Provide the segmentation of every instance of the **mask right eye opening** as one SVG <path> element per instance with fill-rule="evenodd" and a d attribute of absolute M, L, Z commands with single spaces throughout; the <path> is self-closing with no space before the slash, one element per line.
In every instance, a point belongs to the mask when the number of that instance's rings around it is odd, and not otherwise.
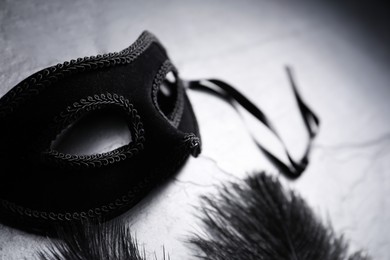
<path fill-rule="evenodd" d="M 156 97 L 157 105 L 161 112 L 171 121 L 172 121 L 175 113 L 175 110 L 178 98 L 178 81 L 177 77 L 174 72 L 170 71 L 166 74 L 165 78 L 158 87 L 157 90 Z"/>

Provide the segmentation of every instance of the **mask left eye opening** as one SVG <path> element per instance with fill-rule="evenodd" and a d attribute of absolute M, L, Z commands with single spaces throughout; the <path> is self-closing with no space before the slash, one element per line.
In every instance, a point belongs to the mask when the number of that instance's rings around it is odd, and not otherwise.
<path fill-rule="evenodd" d="M 51 148 L 65 154 L 88 155 L 110 152 L 116 149 L 132 142 L 133 135 L 121 110 L 113 108 L 107 108 L 99 110 L 92 111 L 82 116 L 62 131 L 51 143 Z"/>
<path fill-rule="evenodd" d="M 72 143 L 78 143 L 77 138 L 72 138 L 71 146 L 71 150 L 58 144 L 51 143 L 48 149 L 42 151 L 41 158 L 45 163 L 47 162 L 61 167 L 80 168 L 88 168 L 101 167 L 116 163 L 130 158 L 138 154 L 143 148 L 143 144 L 145 140 L 143 125 L 141 119 L 133 105 L 129 100 L 116 94 L 108 93 L 87 97 L 75 102 L 53 119 L 52 131 L 51 135 L 57 133 L 57 137 L 64 130 L 70 127 L 79 132 L 82 128 L 77 127 L 77 120 L 80 119 L 79 123 L 85 123 L 83 132 L 85 137 L 92 137 L 91 141 L 86 140 L 85 145 L 78 145 L 73 147 Z M 94 122 L 85 117 L 96 112 L 97 120 L 98 125 L 102 126 L 103 136 L 96 132 L 92 135 L 89 130 L 96 131 L 96 125 L 92 124 Z M 120 140 L 116 139 L 117 130 L 117 126 L 121 126 L 126 138 Z M 110 126 L 105 122 L 100 121 L 102 113 L 107 112 L 106 119 L 112 122 Z M 115 131 L 114 136 L 108 131 L 112 126 Z M 116 119 L 111 117 L 113 112 L 120 117 Z M 115 122 L 117 119 L 124 120 L 119 125 Z M 109 138 L 111 142 L 106 142 Z"/>

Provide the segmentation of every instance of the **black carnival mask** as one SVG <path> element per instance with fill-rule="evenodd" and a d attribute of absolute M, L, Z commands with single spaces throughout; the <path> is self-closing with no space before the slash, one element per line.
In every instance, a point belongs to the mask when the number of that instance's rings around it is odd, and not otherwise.
<path fill-rule="evenodd" d="M 220 92 L 213 90 L 200 81 L 184 82 L 180 79 L 164 48 L 152 34 L 144 32 L 132 46 L 120 52 L 77 59 L 39 71 L 21 82 L 0 99 L 0 158 L 1 162 L 0 205 L 1 213 L 5 220 L 34 229 L 38 229 L 60 223 L 66 223 L 88 219 L 109 219 L 132 207 L 154 187 L 167 177 L 176 172 L 185 162 L 189 155 L 197 156 L 202 148 L 197 122 L 183 85 L 191 89 L 208 90 L 229 100 L 234 99 L 275 133 L 274 129 L 260 110 L 231 86 L 217 80 L 209 80 L 209 83 L 219 87 Z M 63 153 L 53 148 L 52 143 L 69 127 L 90 114 L 108 112 L 117 114 L 124 118 L 131 133 L 131 142 L 106 153 L 88 155 Z M 311 140 L 315 136 L 318 120 L 300 98 L 293 83 L 299 107 L 305 121 Z M 291 165 L 287 171 L 291 173 L 291 177 L 297 177 L 306 167 L 310 144 L 304 157 L 298 164 L 289 157 Z M 265 153 L 280 167 L 287 167 L 273 155 Z M 168 90 L 168 94 L 160 89 L 163 84 Z M 168 73 L 175 75 L 170 79 L 165 78 Z"/>

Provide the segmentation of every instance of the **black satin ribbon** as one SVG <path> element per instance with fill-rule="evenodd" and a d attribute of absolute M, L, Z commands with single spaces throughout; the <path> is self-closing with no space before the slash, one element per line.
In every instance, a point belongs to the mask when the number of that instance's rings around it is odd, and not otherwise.
<path fill-rule="evenodd" d="M 234 105 L 234 100 L 260 121 L 262 123 L 275 135 L 282 145 L 289 161 L 290 165 L 287 165 L 261 145 L 255 138 L 254 140 L 259 148 L 273 164 L 280 171 L 290 178 L 294 179 L 299 177 L 305 170 L 309 162 L 309 156 L 311 149 L 312 143 L 318 132 L 320 121 L 316 115 L 305 103 L 300 95 L 294 80 L 290 66 L 285 68 L 296 100 L 307 131 L 309 135 L 309 140 L 303 156 L 300 160 L 294 160 L 291 156 L 285 144 L 273 125 L 264 113 L 255 105 L 242 94 L 233 87 L 225 82 L 216 79 L 212 79 L 193 81 L 189 81 L 188 87 L 189 89 L 198 90 L 214 94 L 229 102 L 230 104 Z M 210 82 L 214 86 L 210 87 Z M 214 87 L 219 90 L 211 88 Z"/>

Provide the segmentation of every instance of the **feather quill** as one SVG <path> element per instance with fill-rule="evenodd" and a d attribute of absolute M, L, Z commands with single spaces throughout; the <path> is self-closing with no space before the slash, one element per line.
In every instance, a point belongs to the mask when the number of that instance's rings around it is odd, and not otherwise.
<path fill-rule="evenodd" d="M 320 260 L 369 260 L 369 257 L 360 252 L 348 255 L 348 245 L 342 236 L 337 236 L 330 224 L 326 226 L 319 220 L 301 197 L 291 190 L 284 189 L 278 179 L 262 173 L 258 173 L 245 179 L 242 183 L 233 183 L 223 186 L 218 195 L 202 197 L 201 219 L 206 231 L 201 234 L 195 234 L 189 241 L 201 250 L 199 257 L 203 259 L 214 260 L 288 259 L 293 260 L 311 259 Z"/>

